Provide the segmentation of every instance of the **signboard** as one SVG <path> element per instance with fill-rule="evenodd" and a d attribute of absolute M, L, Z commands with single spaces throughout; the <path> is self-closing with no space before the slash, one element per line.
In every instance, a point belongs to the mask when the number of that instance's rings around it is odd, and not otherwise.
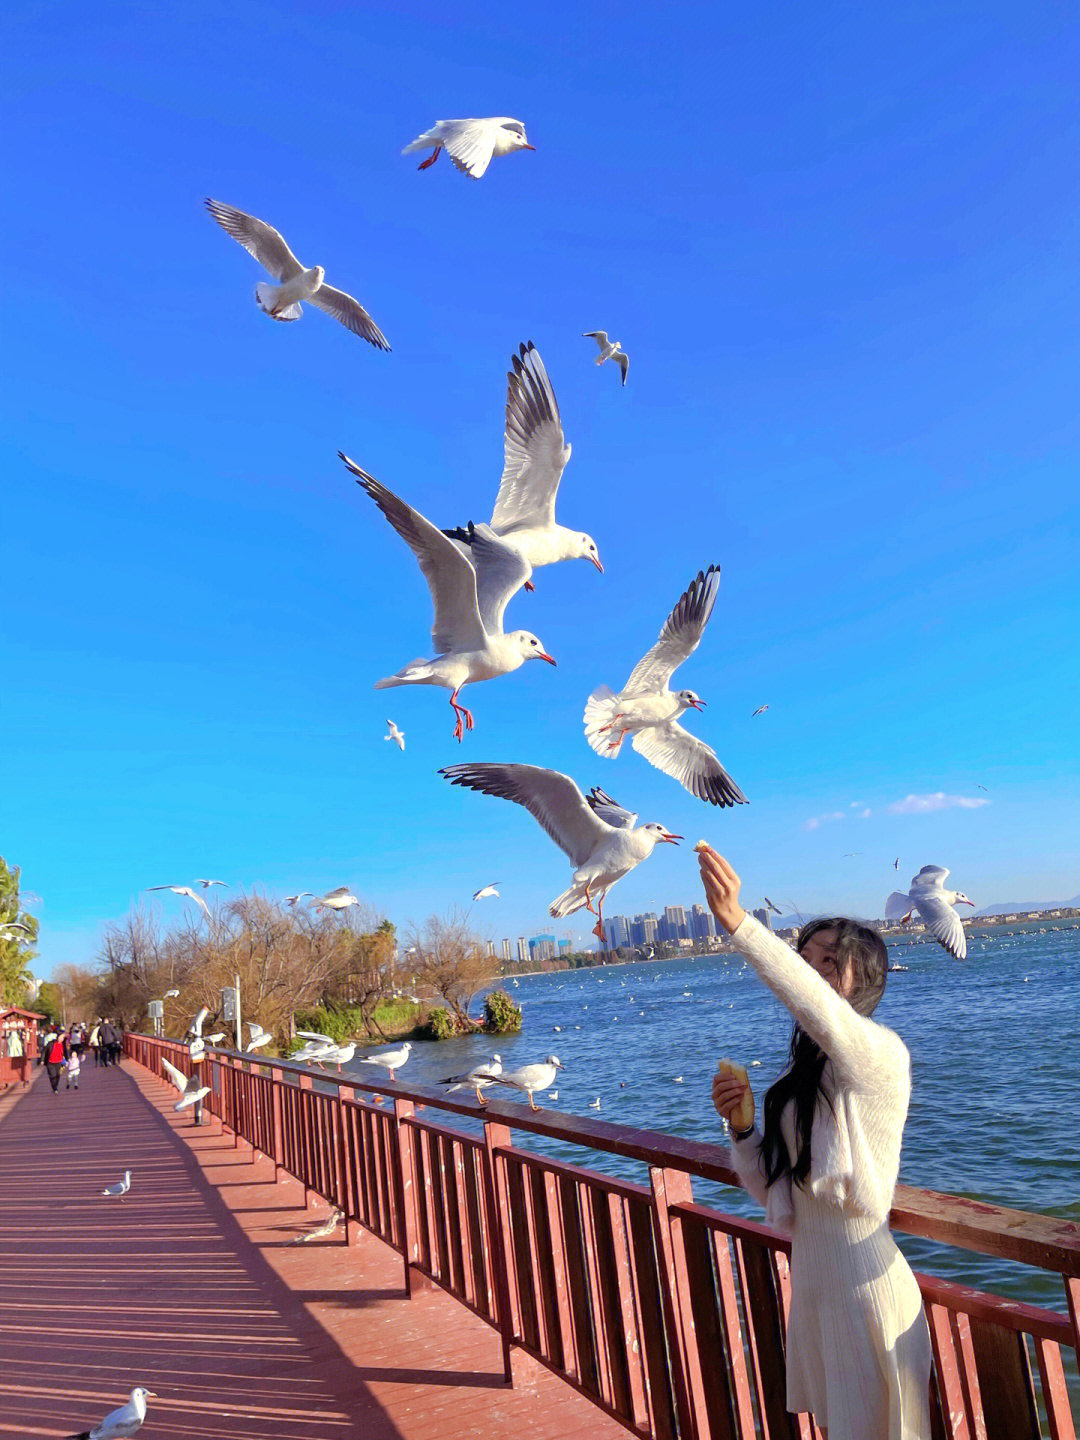
<path fill-rule="evenodd" d="M 228 1022 L 235 1021 L 236 1017 L 236 1002 L 237 996 L 235 987 L 223 987 L 221 993 L 221 1019 Z"/>
<path fill-rule="evenodd" d="M 164 1010 L 164 1005 L 162 1000 L 151 1000 L 148 1004 L 147 1014 L 149 1018 L 159 1020 L 163 1018 Z"/>

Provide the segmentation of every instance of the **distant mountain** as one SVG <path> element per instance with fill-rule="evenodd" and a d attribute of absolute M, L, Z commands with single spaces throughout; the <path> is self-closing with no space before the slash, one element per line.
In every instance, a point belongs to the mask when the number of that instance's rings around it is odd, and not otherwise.
<path fill-rule="evenodd" d="M 996 916 L 1007 914 L 1070 908 L 1080 908 L 1080 895 L 1067 900 L 1061 900 L 1041 902 L 1015 902 L 1001 903 L 984 907 L 974 912 L 973 918 Z"/>

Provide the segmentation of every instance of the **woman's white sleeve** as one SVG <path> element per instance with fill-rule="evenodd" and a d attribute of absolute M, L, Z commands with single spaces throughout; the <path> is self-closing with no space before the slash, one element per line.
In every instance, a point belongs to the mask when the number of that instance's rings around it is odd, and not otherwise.
<path fill-rule="evenodd" d="M 761 1135 L 756 1126 L 751 1134 L 738 1141 L 732 1138 L 731 1149 L 734 1167 L 744 1188 L 763 1208 L 767 1206 L 768 1192 L 760 1150 Z"/>

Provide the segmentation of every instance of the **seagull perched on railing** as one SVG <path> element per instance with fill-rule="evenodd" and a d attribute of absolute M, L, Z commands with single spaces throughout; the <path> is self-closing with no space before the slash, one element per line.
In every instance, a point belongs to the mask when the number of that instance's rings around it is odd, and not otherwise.
<path fill-rule="evenodd" d="M 438 1083 L 448 1086 L 448 1093 L 467 1088 L 473 1088 L 478 1102 L 481 1106 L 486 1104 L 481 1095 L 481 1089 L 486 1088 L 492 1083 L 493 1078 L 502 1074 L 501 1057 L 497 1053 L 492 1055 L 490 1061 L 476 1065 L 466 1072 L 446 1078 Z"/>
<path fill-rule="evenodd" d="M 393 1050 L 381 1052 L 371 1056 L 363 1057 L 359 1063 L 374 1065 L 388 1069 L 390 1081 L 395 1079 L 395 1070 L 405 1065 L 409 1058 L 412 1046 L 410 1042 L 405 1042 L 401 1047 Z"/>
<path fill-rule="evenodd" d="M 672 777 L 699 798 L 720 807 L 747 803 L 746 798 L 726 771 L 711 748 L 676 722 L 687 709 L 701 710 L 706 705 L 693 690 L 672 691 L 668 686 L 673 673 L 696 649 L 713 610 L 720 579 L 719 567 L 711 566 L 692 581 L 667 618 L 656 643 L 636 665 L 621 692 L 616 695 L 606 684 L 595 689 L 584 710 L 585 735 L 591 747 L 604 758 L 616 758 L 627 735 L 633 735 L 632 747 L 650 763 Z"/>
<path fill-rule="evenodd" d="M 381 350 L 390 351 L 390 345 L 368 312 L 353 296 L 326 284 L 323 266 L 303 267 L 276 228 L 250 215 L 213 199 L 206 199 L 205 205 L 212 218 L 280 283 L 259 282 L 255 288 L 256 301 L 263 311 L 277 321 L 296 321 L 302 316 L 302 301 L 321 309 L 349 330 Z"/>
<path fill-rule="evenodd" d="M 167 890 L 178 895 L 192 899 L 201 907 L 208 917 L 211 913 L 206 903 L 190 886 L 180 885 L 161 885 L 146 888 L 148 892 Z"/>
<path fill-rule="evenodd" d="M 505 156 L 518 150 L 535 150 L 534 146 L 527 141 L 523 123 L 510 117 L 441 120 L 404 148 L 402 155 L 433 147 L 433 153 L 417 167 L 423 171 L 435 163 L 444 148 L 456 167 L 475 181 L 482 177 L 493 158 Z"/>
<path fill-rule="evenodd" d="M 658 842 L 674 843 L 681 839 L 656 822 L 634 827 L 638 817 L 604 795 L 601 815 L 568 775 L 532 765 L 479 763 L 454 765 L 438 771 L 452 783 L 512 801 L 528 809 L 548 834 L 570 858 L 575 867 L 572 886 L 552 902 L 549 913 L 558 918 L 583 908 L 598 916 L 594 934 L 603 939 L 602 904 L 613 884 L 650 855 Z"/>
<path fill-rule="evenodd" d="M 596 332 L 584 332 L 583 338 L 593 338 L 598 344 L 600 354 L 596 361 L 596 365 L 601 365 L 611 358 L 621 369 L 622 385 L 625 386 L 629 365 L 629 356 L 622 351 L 621 342 L 617 341 L 610 341 L 606 331 L 601 330 Z"/>
<path fill-rule="evenodd" d="M 197 1076 L 187 1076 L 162 1056 L 162 1064 L 173 1085 L 180 1093 L 180 1098 L 173 1108 L 178 1112 L 196 1104 L 210 1093 L 210 1086 L 201 1084 Z"/>
<path fill-rule="evenodd" d="M 414 660 L 394 675 L 375 682 L 377 689 L 415 684 L 434 685 L 449 689 L 456 722 L 453 734 L 459 742 L 474 723 L 471 712 L 456 700 L 463 686 L 510 673 L 532 658 L 556 665 L 537 637 L 528 631 L 503 632 L 503 613 L 510 598 L 520 589 L 529 571 L 525 561 L 487 526 L 475 526 L 469 559 L 454 541 L 339 451 L 342 460 L 415 555 L 431 591 L 434 608 L 432 642 L 436 652 L 435 658 Z"/>
<path fill-rule="evenodd" d="M 491 1077 L 491 1083 L 507 1085 L 519 1089 L 528 1095 L 530 1107 L 534 1112 L 540 1108 L 535 1104 L 534 1093 L 538 1091 L 548 1091 L 554 1082 L 557 1072 L 565 1068 L 556 1055 L 549 1055 L 546 1061 L 525 1065 L 514 1071 L 506 1072 Z"/>
<path fill-rule="evenodd" d="M 521 345 L 519 355 L 512 355 L 507 387 L 503 472 L 489 528 L 524 561 L 527 568 L 523 584 L 528 591 L 534 589 L 531 577 L 536 568 L 566 560 L 586 559 L 603 573 L 596 543 L 588 533 L 575 531 L 556 522 L 555 507 L 560 482 L 572 451 L 565 439 L 557 400 L 540 354 L 531 342 Z M 485 566 L 491 562 L 483 547 L 474 548 L 475 526 L 444 531 L 468 552 L 478 572 L 481 591 L 485 586 Z"/>
<path fill-rule="evenodd" d="M 885 918 L 898 919 L 906 925 L 916 909 L 924 921 L 927 931 L 950 953 L 960 960 L 966 959 L 966 936 L 960 918 L 953 907 L 958 904 L 975 905 L 962 891 L 945 889 L 944 882 L 951 872 L 946 868 L 931 865 L 923 867 L 913 879 L 908 893 L 893 892 L 886 901 Z"/>
<path fill-rule="evenodd" d="M 147 1407 L 146 1402 L 148 1398 L 157 1398 L 155 1393 L 141 1386 L 133 1388 L 128 1403 L 108 1413 L 94 1428 L 69 1436 L 66 1440 L 124 1440 L 136 1434 L 146 1418 Z"/>

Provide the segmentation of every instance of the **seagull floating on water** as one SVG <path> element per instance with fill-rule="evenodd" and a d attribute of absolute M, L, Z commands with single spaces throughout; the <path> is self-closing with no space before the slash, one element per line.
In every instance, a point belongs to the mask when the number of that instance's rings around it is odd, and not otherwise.
<path fill-rule="evenodd" d="M 189 1077 L 163 1057 L 162 1064 L 173 1085 L 180 1093 L 180 1098 L 173 1108 L 177 1112 L 195 1105 L 210 1093 L 210 1086 L 201 1084 L 198 1077 L 194 1076 Z"/>
<path fill-rule="evenodd" d="M 146 888 L 148 892 L 167 890 L 178 895 L 192 899 L 202 908 L 208 917 L 211 913 L 206 903 L 190 886 L 178 885 L 161 885 Z"/>
<path fill-rule="evenodd" d="M 600 352 L 595 364 L 600 365 L 610 359 L 614 360 L 621 370 L 622 383 L 625 387 L 629 365 L 629 356 L 622 350 L 620 341 L 609 341 L 607 331 L 601 330 L 596 332 L 584 332 L 583 338 L 591 338 L 596 339 Z"/>
<path fill-rule="evenodd" d="M 489 1087 L 494 1078 L 502 1074 L 501 1056 L 496 1053 L 492 1055 L 490 1061 L 476 1065 L 466 1072 L 444 1079 L 440 1083 L 448 1087 L 448 1093 L 462 1089 L 473 1088 L 478 1102 L 482 1106 L 486 1104 L 481 1095 L 481 1089 Z"/>
<path fill-rule="evenodd" d="M 670 691 L 669 684 L 673 672 L 696 650 L 714 606 L 720 579 L 719 567 L 711 566 L 692 581 L 667 618 L 656 643 L 637 664 L 619 695 L 603 684 L 590 695 L 584 711 L 585 735 L 591 747 L 604 758 L 616 759 L 626 735 L 633 735 L 632 747 L 650 763 L 672 777 L 699 798 L 720 807 L 748 803 L 745 796 L 726 771 L 711 748 L 676 722 L 687 709 L 701 710 L 706 704 L 691 690 Z"/>
<path fill-rule="evenodd" d="M 155 1393 L 141 1386 L 133 1389 L 126 1404 L 108 1413 L 94 1428 L 69 1436 L 66 1440 L 124 1440 L 136 1434 L 146 1418 L 147 1407 L 146 1402 L 148 1398 L 157 1398 Z"/>
<path fill-rule="evenodd" d="M 584 908 L 598 917 L 593 933 L 603 940 L 602 904 L 610 887 L 651 854 L 658 842 L 674 843 L 681 839 L 656 822 L 636 827 L 637 814 L 625 810 L 600 791 L 599 814 L 591 796 L 588 802 L 572 779 L 563 773 L 531 765 L 478 763 L 453 765 L 438 771 L 452 783 L 510 800 L 526 808 L 569 857 L 575 867 L 572 885 L 552 902 L 549 913 L 559 918 Z"/>
<path fill-rule="evenodd" d="M 566 560 L 586 559 L 603 573 L 596 543 L 590 535 L 558 524 L 555 518 L 556 497 L 563 473 L 571 454 L 571 446 L 565 439 L 559 409 L 547 371 L 533 343 L 520 345 L 520 353 L 511 357 L 512 368 L 507 375 L 506 418 L 504 436 L 504 467 L 489 528 L 526 563 L 525 589 L 534 590 L 531 577 L 536 568 Z M 475 526 L 444 531 L 460 545 L 472 549 Z M 471 555 L 483 588 L 486 553 Z"/>
<path fill-rule="evenodd" d="M 548 1055 L 546 1062 L 539 1062 L 523 1066 L 516 1070 L 491 1077 L 491 1083 L 502 1084 L 516 1088 L 528 1094 L 530 1108 L 535 1112 L 539 1107 L 535 1104 L 534 1095 L 536 1091 L 549 1091 L 558 1071 L 565 1068 L 556 1055 Z"/>
<path fill-rule="evenodd" d="M 266 222 L 215 200 L 207 199 L 205 205 L 213 219 L 260 263 L 280 284 L 260 282 L 255 287 L 256 300 L 262 310 L 277 321 L 296 321 L 302 316 L 302 302 L 309 303 L 324 311 L 352 332 L 381 350 L 390 351 L 389 343 L 364 307 L 352 296 L 325 283 L 325 269 L 317 265 L 308 269 L 301 265 L 279 232 Z"/>
<path fill-rule="evenodd" d="M 388 1069 L 390 1080 L 394 1080 L 396 1069 L 403 1067 L 408 1061 L 412 1046 L 407 1040 L 400 1048 L 378 1053 L 371 1056 L 363 1057 L 359 1063 L 379 1066 Z"/>
<path fill-rule="evenodd" d="M 457 717 L 453 735 L 460 743 L 465 730 L 474 728 L 473 715 L 456 700 L 464 685 L 493 678 L 518 669 L 526 660 L 537 659 L 556 665 L 537 637 L 524 629 L 504 634 L 502 622 L 506 604 L 525 581 L 527 564 L 487 526 L 476 526 L 469 559 L 447 535 L 340 452 L 340 458 L 414 553 L 431 591 L 434 608 L 432 636 L 436 657 L 412 661 L 395 675 L 376 681 L 375 689 L 414 684 L 436 685 L 451 690 L 450 703 Z"/>
<path fill-rule="evenodd" d="M 527 141 L 523 123 L 510 117 L 441 120 L 404 148 L 402 155 L 434 147 L 433 153 L 417 167 L 423 171 L 435 163 L 444 148 L 456 167 L 475 181 L 482 177 L 493 158 L 505 156 L 518 150 L 535 150 L 534 146 Z"/>
<path fill-rule="evenodd" d="M 400 730 L 393 720 L 387 720 L 389 729 L 387 734 L 383 737 L 385 741 L 392 741 L 397 744 L 399 749 L 404 752 L 405 746 L 405 737 L 404 732 Z"/>
<path fill-rule="evenodd" d="M 899 918 L 906 924 L 916 909 L 924 921 L 927 930 L 949 953 L 962 960 L 966 958 L 966 937 L 963 926 L 954 906 L 964 904 L 974 907 L 974 903 L 962 891 L 945 889 L 944 882 L 951 872 L 946 868 L 931 865 L 923 867 L 913 879 L 908 893 L 893 892 L 886 901 L 885 917 L 889 919 Z"/>
<path fill-rule="evenodd" d="M 493 882 L 479 889 L 473 895 L 473 900 L 478 901 L 484 898 L 500 898 L 498 889 L 495 887 L 502 882 Z"/>
<path fill-rule="evenodd" d="M 120 1181 L 112 1185 L 107 1186 L 101 1193 L 103 1196 L 122 1199 L 130 1189 L 131 1183 L 131 1174 L 130 1170 L 125 1170 Z"/>

